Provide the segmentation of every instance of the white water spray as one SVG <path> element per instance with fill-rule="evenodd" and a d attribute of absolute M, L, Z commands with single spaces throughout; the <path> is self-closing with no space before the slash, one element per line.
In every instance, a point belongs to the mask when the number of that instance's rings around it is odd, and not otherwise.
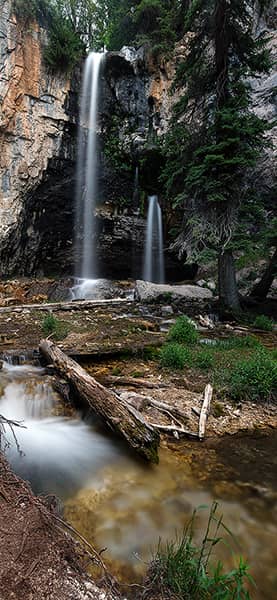
<path fill-rule="evenodd" d="M 97 270 L 95 251 L 96 241 L 96 229 L 95 210 L 97 198 L 98 155 L 97 142 L 97 120 L 99 97 L 99 85 L 101 66 L 104 54 L 91 52 L 86 60 L 83 79 L 79 128 L 78 145 L 77 178 L 76 203 L 76 250 L 77 254 L 76 267 L 76 277 L 88 278 L 95 278 Z"/>
<path fill-rule="evenodd" d="M 0 412 L 5 418 L 20 422 L 23 427 L 14 427 L 14 433 L 21 452 L 17 448 L 12 430 L 6 425 L 4 435 L 0 436 L 1 449 L 5 451 L 8 459 L 17 473 L 24 478 L 30 481 L 36 492 L 53 492 L 64 497 L 89 483 L 92 477 L 101 467 L 114 461 L 120 453 L 118 446 L 110 439 L 100 433 L 93 424 L 82 421 L 77 414 L 72 418 L 66 417 L 58 396 L 52 388 L 42 369 L 29 366 L 14 366 L 4 363 L 0 375 L 0 387 L 3 391 L 0 401 Z"/>
<path fill-rule="evenodd" d="M 158 283 L 164 283 L 165 277 L 164 263 L 163 246 L 163 240 L 162 217 L 161 209 L 156 194 L 148 198 L 149 205 L 148 206 L 148 211 L 146 233 L 146 242 L 144 259 L 143 280 Z"/>

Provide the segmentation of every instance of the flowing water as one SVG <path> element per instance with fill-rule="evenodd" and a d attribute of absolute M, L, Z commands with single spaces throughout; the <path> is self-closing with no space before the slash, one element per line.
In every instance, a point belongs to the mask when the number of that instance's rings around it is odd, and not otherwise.
<path fill-rule="evenodd" d="M 97 135 L 97 123 L 99 96 L 101 65 L 104 55 L 99 53 L 91 52 L 87 58 L 85 64 L 82 89 L 78 145 L 76 205 L 76 234 L 77 238 L 76 247 L 77 254 L 76 277 L 89 278 L 95 278 L 97 271 L 95 247 L 96 241 L 95 209 L 97 198 L 98 160 Z"/>
<path fill-rule="evenodd" d="M 143 280 L 158 283 L 164 283 L 165 278 L 164 265 L 163 242 L 162 214 L 157 195 L 153 195 L 148 198 L 148 211 L 146 231 L 146 237 L 145 250 L 143 274 Z"/>
<path fill-rule="evenodd" d="M 273 600 L 276 596 L 277 574 L 276 570 L 277 554 L 276 478 L 270 472 L 277 454 L 277 436 L 275 431 L 262 437 L 257 434 L 230 436 L 216 447 L 207 444 L 189 443 L 168 449 L 162 446 L 160 466 L 148 466 L 132 457 L 125 446 L 99 429 L 97 422 L 91 418 L 85 421 L 74 411 L 69 412 L 51 386 L 51 381 L 40 369 L 26 365 L 14 367 L 5 363 L 0 373 L 0 414 L 12 419 L 23 421 L 26 429 L 16 428 L 16 434 L 21 453 L 17 450 L 11 432 L 6 428 L 7 455 L 16 472 L 30 481 L 36 492 L 55 493 L 63 500 L 65 516 L 77 529 L 99 548 L 106 547 L 105 560 L 110 562 L 113 571 L 126 581 L 137 581 L 146 568 L 144 561 L 151 559 L 151 551 L 161 538 L 166 539 L 174 537 L 176 531 L 181 531 L 194 508 L 200 505 L 210 506 L 214 498 L 219 499 L 225 522 L 237 537 L 238 545 L 231 543 L 237 556 L 242 553 L 251 565 L 258 587 L 252 597 L 258 600 Z M 201 540 L 208 511 L 202 508 L 197 516 L 196 539 Z M 228 549 L 223 545 L 218 552 L 221 559 L 226 559 L 229 567 L 233 565 Z M 257 480 L 263 488 L 263 493 L 257 493 Z"/>

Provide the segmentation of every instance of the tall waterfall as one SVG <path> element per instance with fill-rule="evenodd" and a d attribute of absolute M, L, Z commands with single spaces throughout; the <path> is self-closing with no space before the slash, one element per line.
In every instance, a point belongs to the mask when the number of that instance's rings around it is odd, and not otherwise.
<path fill-rule="evenodd" d="M 150 281 L 158 283 L 164 283 L 165 276 L 164 267 L 163 242 L 162 215 L 157 195 L 153 195 L 148 198 L 149 205 L 148 206 L 148 210 L 146 234 L 146 240 L 144 260 L 143 279 L 146 281 Z"/>
<path fill-rule="evenodd" d="M 92 52 L 86 59 L 83 78 L 80 117 L 78 141 L 77 178 L 76 203 L 76 251 L 77 255 L 75 276 L 83 278 L 96 278 L 97 272 L 95 245 L 96 226 L 95 215 L 95 210 L 97 195 L 98 162 L 97 141 L 97 119 L 99 96 L 99 84 L 101 63 L 104 55 L 99 53 Z"/>

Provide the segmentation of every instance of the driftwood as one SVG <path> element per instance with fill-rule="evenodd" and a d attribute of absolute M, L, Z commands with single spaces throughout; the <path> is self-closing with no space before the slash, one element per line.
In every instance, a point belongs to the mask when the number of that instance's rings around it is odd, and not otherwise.
<path fill-rule="evenodd" d="M 26 309 L 30 310 L 51 312 L 58 311 L 71 311 L 87 309 L 95 307 L 99 307 L 107 305 L 111 306 L 132 303 L 129 299 L 121 298 L 115 298 L 117 299 L 83 300 L 77 301 L 55 302 L 47 303 L 25 304 L 21 304 L 5 306 L 0 306 L 0 313 L 20 312 Z"/>
<path fill-rule="evenodd" d="M 174 406 L 175 405 L 170 405 L 166 403 L 158 401 L 150 397 L 146 397 L 146 404 L 154 407 L 161 411 L 161 412 L 170 413 L 170 416 L 175 418 L 176 416 L 182 419 L 187 420 L 188 420 L 188 415 L 180 409 L 179 408 Z"/>
<path fill-rule="evenodd" d="M 204 394 L 204 398 L 200 414 L 199 423 L 199 439 L 202 440 L 204 439 L 207 419 L 209 414 L 210 408 L 211 399 L 212 399 L 213 390 L 212 386 L 209 384 L 205 387 Z"/>
<path fill-rule="evenodd" d="M 156 383 L 158 382 L 152 382 L 148 380 L 134 377 L 108 375 L 104 377 L 103 381 L 107 384 L 116 384 L 120 386 L 126 386 L 124 385 L 135 387 L 140 387 L 152 389 L 158 389 L 170 387 L 168 385 L 162 382 Z"/>
<path fill-rule="evenodd" d="M 197 433 L 193 432 L 182 427 L 180 427 L 173 425 L 165 425 L 155 424 L 151 423 L 151 426 L 155 429 L 166 432 L 174 434 L 175 433 L 177 433 L 179 438 L 179 434 L 184 435 L 198 439 L 199 437 Z"/>
<path fill-rule="evenodd" d="M 67 380 L 74 391 L 79 397 L 83 401 L 97 414 L 98 414 L 113 431 L 121 435 L 129 444 L 133 448 L 146 459 L 152 462 L 158 462 L 158 456 L 159 434 L 147 423 L 139 412 L 118 397 L 117 395 L 100 384 L 83 369 L 77 362 L 70 358 L 50 340 L 42 340 L 39 346 L 40 352 L 48 361 L 52 363 L 60 375 Z"/>

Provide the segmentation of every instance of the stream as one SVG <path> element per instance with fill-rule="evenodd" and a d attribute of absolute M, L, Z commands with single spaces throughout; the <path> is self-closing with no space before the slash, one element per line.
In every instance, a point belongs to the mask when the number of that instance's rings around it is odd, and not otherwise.
<path fill-rule="evenodd" d="M 200 507 L 196 521 L 195 540 L 201 540 L 207 519 L 208 509 L 216 498 L 219 502 L 219 514 L 224 514 L 224 521 L 236 537 L 237 542 L 231 544 L 237 558 L 241 553 L 251 566 L 251 572 L 258 588 L 250 595 L 257 600 L 272 600 L 276 598 L 277 576 L 277 490 L 276 477 L 277 431 L 273 430 L 265 435 L 250 433 L 223 437 L 218 443 L 198 443 L 162 444 L 159 466 L 148 466 L 130 455 L 125 445 L 102 431 L 98 422 L 90 416 L 84 419 L 74 410 L 66 407 L 51 386 L 51 380 L 41 368 L 30 365 L 14 366 L 4 362 L 0 375 L 0 413 L 7 418 L 22 422 L 23 427 L 14 428 L 17 443 L 8 427 L 1 443 L 15 472 L 30 482 L 35 493 L 54 494 L 60 498 L 65 518 L 98 548 L 107 548 L 103 557 L 114 573 L 124 582 L 139 581 L 159 541 L 174 538 L 177 531 L 181 532 L 196 507 Z M 221 544 L 216 557 L 226 560 L 226 565 L 232 569 L 233 563 L 229 549 Z"/>

